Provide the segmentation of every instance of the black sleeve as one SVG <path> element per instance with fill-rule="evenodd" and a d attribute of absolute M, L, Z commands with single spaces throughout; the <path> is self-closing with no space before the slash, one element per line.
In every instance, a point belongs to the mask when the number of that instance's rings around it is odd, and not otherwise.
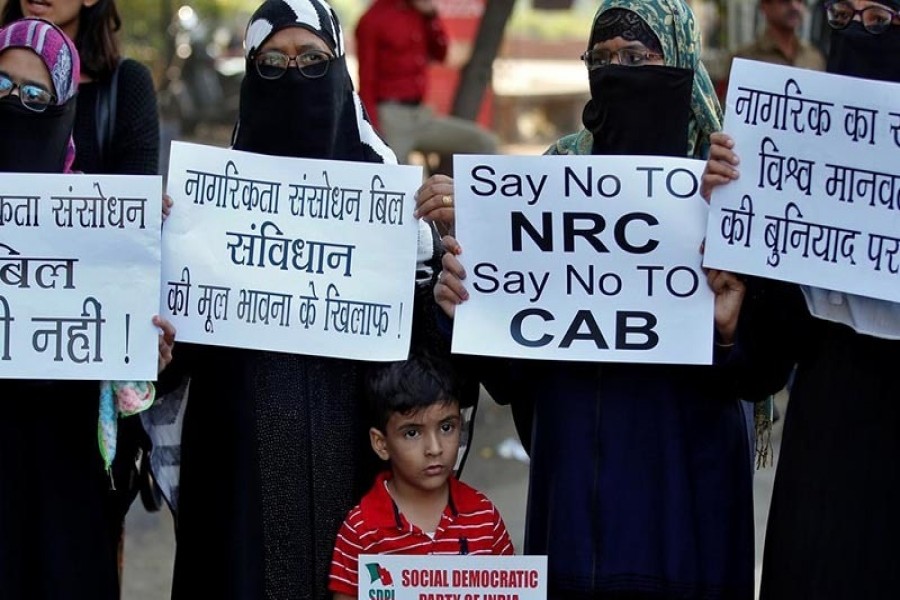
<path fill-rule="evenodd" d="M 118 174 L 134 174 L 157 175 L 159 170 L 160 140 L 158 108 L 154 84 L 149 69 L 142 64 L 132 59 L 124 59 L 119 68 L 115 124 L 110 161 L 112 167 L 111 172 Z"/>
<path fill-rule="evenodd" d="M 741 313 L 735 345 L 722 361 L 722 373 L 734 387 L 735 394 L 747 400 L 758 401 L 780 390 L 786 384 L 792 369 L 802 353 L 804 346 L 813 339 L 811 328 L 812 321 L 800 288 L 794 284 L 758 278 L 749 278 L 747 284 L 747 291 Z"/>
<path fill-rule="evenodd" d="M 203 359 L 209 352 L 204 352 L 205 346 L 191 343 L 181 342 L 176 341 L 173 350 L 173 359 L 159 375 L 155 384 L 157 395 L 160 396 L 172 392 L 181 387 L 185 380 L 189 378 L 198 362 Z"/>

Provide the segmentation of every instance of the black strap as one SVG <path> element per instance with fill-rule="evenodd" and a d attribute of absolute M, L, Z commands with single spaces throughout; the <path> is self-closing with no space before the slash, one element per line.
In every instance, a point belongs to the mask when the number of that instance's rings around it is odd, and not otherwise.
<path fill-rule="evenodd" d="M 99 84 L 95 107 L 96 138 L 98 162 L 101 171 L 107 172 L 111 169 L 107 159 L 111 152 L 115 128 L 118 80 L 119 68 L 122 62 L 119 61 L 108 80 Z"/>

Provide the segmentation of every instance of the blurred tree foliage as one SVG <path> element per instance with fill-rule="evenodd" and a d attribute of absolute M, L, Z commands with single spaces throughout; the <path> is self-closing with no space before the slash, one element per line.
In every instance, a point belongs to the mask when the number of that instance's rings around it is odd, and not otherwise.
<path fill-rule="evenodd" d="M 148 64 L 158 75 L 170 57 L 174 41 L 174 34 L 171 26 L 179 8 L 187 4 L 193 8 L 204 26 L 210 29 L 221 26 L 228 28 L 238 35 L 242 35 L 247 18 L 260 4 L 262 0 L 119 0 L 118 5 L 123 21 L 122 40 L 127 54 Z M 332 5 L 338 13 L 347 32 L 352 32 L 352 28 L 368 4 L 368 0 L 330 0 Z"/>
<path fill-rule="evenodd" d="M 259 4 L 258 0 L 119 0 L 118 6 L 123 22 L 121 36 L 127 54 L 144 62 L 159 72 L 170 55 L 174 37 L 172 27 L 173 20 L 180 6 L 189 5 L 196 12 L 204 26 L 213 27 L 221 23 L 229 23 L 242 15 L 247 15 Z"/>
<path fill-rule="evenodd" d="M 173 34 L 170 27 L 174 16 L 181 5 L 189 5 L 195 10 L 204 25 L 211 28 L 223 25 L 241 34 L 246 20 L 262 0 L 118 0 L 119 9 L 123 19 L 122 39 L 128 55 L 143 61 L 160 73 L 172 50 Z M 532 0 L 517 0 L 515 10 L 506 30 L 507 35 L 529 39 L 558 40 L 585 37 L 596 3 L 586 0 L 576 0 L 572 10 L 547 11 L 533 9 Z M 341 19 L 346 37 L 352 38 L 356 23 L 372 0 L 329 0 Z"/>
<path fill-rule="evenodd" d="M 575 3 L 571 10 L 537 10 L 532 7 L 531 3 L 524 0 L 519 0 L 506 29 L 506 35 L 511 37 L 551 41 L 555 41 L 571 39 L 585 39 L 589 32 L 596 7 L 595 3 L 579 2 Z"/>
<path fill-rule="evenodd" d="M 262 0 L 116 0 L 123 22 L 121 36 L 125 53 L 151 67 L 157 76 L 162 73 L 174 49 L 173 19 L 181 6 L 188 5 L 198 14 L 202 25 L 210 29 L 224 25 L 236 35 L 242 35 L 246 20 Z M 593 14 L 594 0 L 575 0 L 573 10 L 550 11 L 536 10 L 532 7 L 532 0 L 517 0 L 515 10 L 506 30 L 507 35 L 523 38 L 551 40 L 582 38 Z M 372 0 L 329 0 L 341 19 L 347 37 L 352 38 L 356 23 Z"/>

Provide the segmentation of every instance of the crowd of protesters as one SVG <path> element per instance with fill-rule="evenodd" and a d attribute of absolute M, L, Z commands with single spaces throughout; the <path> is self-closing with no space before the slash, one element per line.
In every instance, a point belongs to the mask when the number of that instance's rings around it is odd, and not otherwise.
<path fill-rule="evenodd" d="M 524 554 L 548 556 L 548 597 L 554 600 L 695 598 L 752 600 L 755 596 L 752 464 L 742 400 L 761 400 L 782 388 L 795 371 L 769 520 L 760 594 L 765 599 L 885 598 L 899 582 L 900 480 L 891 460 L 900 448 L 900 382 L 889 373 L 900 355 L 900 304 L 711 269 L 705 273 L 714 299 L 714 362 L 707 366 L 571 362 L 488 358 L 459 361 L 449 351 L 456 308 L 469 299 L 461 242 L 437 233 L 454 229 L 454 180 L 435 174 L 415 192 L 418 234 L 413 333 L 408 360 L 390 364 L 179 342 L 172 324 L 157 316 L 159 378 L 155 383 L 0 379 L 0 599 L 119 599 L 123 518 L 136 494 L 135 461 L 150 445 L 137 419 L 122 416 L 115 462 L 105 466 L 98 448 L 98 403 L 109 389 L 152 399 L 191 381 L 182 435 L 173 598 L 346 600 L 358 596 L 360 554 L 510 555 L 515 551 L 500 514 L 486 496 L 456 478 L 467 383 L 477 379 L 499 403 L 512 405 L 517 430 L 531 456 Z M 393 164 L 423 143 L 412 134 L 444 135 L 423 105 L 423 67 L 446 54 L 446 36 L 434 0 L 378 0 L 359 26 L 362 99 L 352 86 L 338 13 L 323 0 L 264 0 L 252 15 L 244 41 L 246 67 L 232 149 L 272 156 Z M 7 0 L 0 29 L 0 173 L 157 174 L 159 147 L 157 108 L 148 69 L 120 55 L 115 35 L 121 24 L 114 0 Z M 583 129 L 559 139 L 544 153 L 553 156 L 665 156 L 706 160 L 701 192 L 706 198 L 739 177 L 740 149 L 722 130 L 722 110 L 701 57 L 700 29 L 686 0 L 600 0 L 586 39 L 584 60 L 591 96 L 583 112 Z M 900 0 L 841 0 L 825 3 L 832 38 L 825 68 L 829 73 L 900 83 Z M 747 56 L 821 69 L 821 59 L 792 34 L 802 2 L 760 0 L 769 27 Z M 474 125 L 447 122 L 477 142 L 458 151 L 495 152 L 495 139 Z M 165 197 L 162 218 L 180 207 Z"/>

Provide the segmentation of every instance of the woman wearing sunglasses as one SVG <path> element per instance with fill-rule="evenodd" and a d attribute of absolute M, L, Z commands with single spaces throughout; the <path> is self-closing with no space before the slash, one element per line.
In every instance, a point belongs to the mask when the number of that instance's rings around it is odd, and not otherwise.
<path fill-rule="evenodd" d="M 896 467 L 900 449 L 900 377 L 896 376 L 900 351 L 900 304 L 817 288 L 765 280 L 752 280 L 743 306 L 738 343 L 749 358 L 759 364 L 772 392 L 784 385 L 794 364 L 797 369 L 787 413 L 766 536 L 761 595 L 765 600 L 826 599 L 876 599 L 891 597 L 900 586 L 900 470 Z M 828 72 L 900 83 L 900 1 L 868 1 L 826 2 L 827 20 L 833 31 L 828 63 Z M 728 135 L 716 134 L 703 182 L 703 194 L 737 177 L 737 150 Z M 894 93 L 900 102 L 900 85 Z"/>

